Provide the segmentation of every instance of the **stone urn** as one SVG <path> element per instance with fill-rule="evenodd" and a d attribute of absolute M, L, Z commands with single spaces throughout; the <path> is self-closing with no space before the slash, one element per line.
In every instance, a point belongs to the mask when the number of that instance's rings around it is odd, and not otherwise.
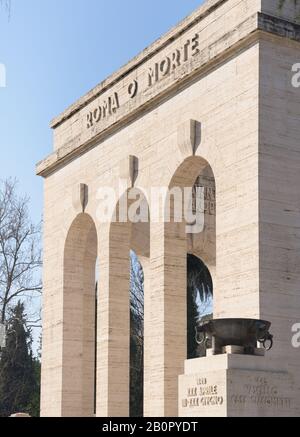
<path fill-rule="evenodd" d="M 258 344 L 262 345 L 265 350 L 270 350 L 273 345 L 273 337 L 269 332 L 271 325 L 271 323 L 267 321 L 254 319 L 236 319 L 230 318 L 228 319 L 215 319 L 203 322 L 199 322 L 196 328 L 196 340 L 199 345 L 205 344 L 206 349 L 211 349 L 213 355 L 225 353 L 226 347 L 234 347 L 242 353 L 254 356 L 258 349 Z"/>

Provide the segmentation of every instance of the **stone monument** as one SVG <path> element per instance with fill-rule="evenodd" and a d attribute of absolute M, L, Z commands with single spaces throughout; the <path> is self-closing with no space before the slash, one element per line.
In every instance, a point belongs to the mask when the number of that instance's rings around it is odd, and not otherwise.
<path fill-rule="evenodd" d="M 277 0 L 207 0 L 202 6 L 114 74 L 102 82 L 52 121 L 54 148 L 52 153 L 37 165 L 37 174 L 44 178 L 44 270 L 41 416 L 129 416 L 130 345 L 129 279 L 130 249 L 135 251 L 143 267 L 145 280 L 144 327 L 144 416 L 277 416 L 300 416 L 300 352 L 292 341 L 292 331 L 300 316 L 300 83 L 298 69 L 300 46 L 299 6 L 288 0 L 280 10 Z M 254 354 L 238 345 L 230 344 L 208 352 L 206 357 L 187 361 L 187 253 L 199 257 L 210 271 L 214 290 L 214 319 L 249 319 L 270 321 L 275 346 L 263 356 L 259 347 L 252 346 Z M 193 220 L 178 220 L 178 206 L 166 195 L 194 187 L 195 181 L 203 186 L 205 194 L 204 220 L 196 233 Z M 132 188 L 143 200 L 139 213 L 149 214 L 149 221 L 123 220 L 134 210 Z M 164 220 L 151 198 L 163 186 L 163 204 L 169 206 L 170 220 Z M 99 273 L 97 301 L 95 297 L 95 264 Z M 102 208 L 108 198 L 114 207 Z"/>

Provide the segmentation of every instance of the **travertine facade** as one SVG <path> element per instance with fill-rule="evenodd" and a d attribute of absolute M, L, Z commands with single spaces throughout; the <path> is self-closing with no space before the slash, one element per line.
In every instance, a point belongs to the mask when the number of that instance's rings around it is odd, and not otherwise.
<path fill-rule="evenodd" d="M 37 173 L 45 178 L 42 416 L 90 416 L 94 415 L 95 263 L 99 272 L 97 351 L 97 416 L 125 416 L 129 413 L 129 250 L 134 249 L 142 262 L 145 278 L 145 416 L 178 416 L 178 376 L 183 374 L 186 355 L 186 253 L 191 252 L 201 257 L 210 269 L 214 283 L 214 316 L 263 318 L 272 321 L 275 347 L 263 360 L 265 370 L 272 362 L 272 373 L 282 372 L 283 363 L 287 365 L 287 380 L 292 380 L 295 391 L 291 415 L 300 415 L 300 350 L 292 347 L 292 325 L 300 321 L 300 90 L 291 85 L 292 65 L 300 61 L 300 27 L 297 23 L 293 0 L 288 0 L 284 10 L 279 11 L 276 0 L 209 0 L 193 14 L 80 100 L 51 123 L 54 133 L 54 153 L 37 165 Z M 119 178 L 128 180 L 124 192 L 133 185 L 143 193 L 151 187 L 191 187 L 198 177 L 216 181 L 216 215 L 205 214 L 205 229 L 200 236 L 187 235 L 183 224 L 152 221 L 148 224 L 136 223 L 100 223 L 97 214 L 99 206 L 99 187 L 111 187 L 119 191 Z M 249 377 L 243 371 L 252 369 L 243 363 L 238 378 Z M 224 415 L 241 415 L 239 408 L 224 411 Z M 252 409 L 249 414 L 264 415 L 264 409 Z M 114 206 L 118 211 L 122 193 Z M 148 202 L 151 217 L 151 202 L 145 193 Z"/>

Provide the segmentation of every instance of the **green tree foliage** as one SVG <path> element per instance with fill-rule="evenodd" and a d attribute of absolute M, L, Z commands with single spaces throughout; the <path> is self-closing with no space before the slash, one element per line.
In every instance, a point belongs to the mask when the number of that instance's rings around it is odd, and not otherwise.
<path fill-rule="evenodd" d="M 26 315 L 24 311 L 24 304 L 19 302 L 11 312 L 11 316 L 8 322 L 6 348 L 1 352 L 0 369 L 0 417 L 6 417 L 17 412 L 23 412 L 35 416 L 39 416 L 39 398 L 40 364 L 38 360 L 33 357 L 31 347 L 32 340 L 30 331 L 26 330 Z"/>
<path fill-rule="evenodd" d="M 39 417 L 40 415 L 40 389 L 41 367 L 41 363 L 39 359 L 35 358 L 32 359 L 34 385 L 32 391 L 32 393 L 28 407 L 29 414 L 33 417 Z"/>
<path fill-rule="evenodd" d="M 188 254 L 187 261 L 187 355 L 188 359 L 196 358 L 199 354 L 199 349 L 195 337 L 195 330 L 197 322 L 204 316 L 199 312 L 199 302 L 207 302 L 212 297 L 213 289 L 212 279 L 208 269 L 202 261 L 195 256 Z"/>

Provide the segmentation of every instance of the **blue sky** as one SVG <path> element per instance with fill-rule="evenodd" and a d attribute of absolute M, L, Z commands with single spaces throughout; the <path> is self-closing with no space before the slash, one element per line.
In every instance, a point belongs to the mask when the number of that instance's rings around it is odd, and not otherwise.
<path fill-rule="evenodd" d="M 121 66 L 201 4 L 201 0 L 94 0 L 12 0 L 10 21 L 2 8 L 0 12 L 0 63 L 6 66 L 7 88 L 0 88 L 0 180 L 9 176 L 17 177 L 20 182 L 20 190 L 31 197 L 31 213 L 34 220 L 39 221 L 42 214 L 42 179 L 35 176 L 35 163 L 52 152 L 52 135 L 49 125 L 50 120 L 102 80 Z"/>

